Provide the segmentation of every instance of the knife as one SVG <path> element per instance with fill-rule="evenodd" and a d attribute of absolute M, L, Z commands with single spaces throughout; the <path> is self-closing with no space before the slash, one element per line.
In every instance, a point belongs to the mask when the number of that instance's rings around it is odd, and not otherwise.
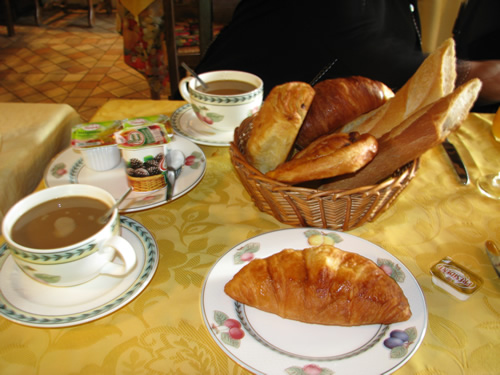
<path fill-rule="evenodd" d="M 465 166 L 457 150 L 453 144 L 448 141 L 446 138 L 442 144 L 451 162 L 458 177 L 460 182 L 464 185 L 469 185 L 469 176 Z"/>

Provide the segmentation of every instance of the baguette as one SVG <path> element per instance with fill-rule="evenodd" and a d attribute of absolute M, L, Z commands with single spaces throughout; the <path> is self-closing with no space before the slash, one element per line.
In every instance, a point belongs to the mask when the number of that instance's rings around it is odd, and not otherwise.
<path fill-rule="evenodd" d="M 311 142 L 321 136 L 332 132 L 363 114 L 381 106 L 390 98 L 395 95 L 386 85 L 381 82 L 372 80 L 366 77 L 352 76 L 353 77 L 329 79 L 320 82 L 313 87 L 316 93 L 306 117 L 298 135 L 295 145 L 298 149 L 303 149 L 308 146 Z"/>
<path fill-rule="evenodd" d="M 314 180 L 318 180 L 355 172 L 371 161 L 377 153 L 378 146 L 376 138 L 368 134 L 361 135 L 358 133 L 353 132 L 348 134 L 340 133 L 333 133 L 322 136 L 311 143 L 303 150 L 298 153 L 290 160 L 280 165 L 275 169 L 265 175 L 270 178 L 281 182 L 293 184 Z"/>
<path fill-rule="evenodd" d="M 423 108 L 408 118 L 399 125 L 378 139 L 379 150 L 376 156 L 367 166 L 350 176 L 321 185 L 319 189 L 326 190 L 349 189 L 375 184 L 388 177 L 401 167 L 420 156 L 426 151 L 438 145 L 465 120 L 477 97 L 481 88 L 481 81 L 477 79 L 472 79 L 458 88 L 450 94 Z"/>
<path fill-rule="evenodd" d="M 274 169 L 286 160 L 292 148 L 300 128 L 315 94 L 314 90 L 309 84 L 302 82 L 288 82 L 274 87 L 268 95 L 254 119 L 251 131 L 246 145 L 246 154 L 248 162 L 263 174 Z"/>
<path fill-rule="evenodd" d="M 456 78 L 455 43 L 453 39 L 449 38 L 427 57 L 414 74 L 401 89 L 396 92 L 395 96 L 378 108 L 360 117 L 340 128 L 338 132 L 346 133 L 356 131 L 362 134 L 369 133 L 378 138 L 391 130 L 409 117 L 418 110 L 452 92 L 454 88 Z"/>

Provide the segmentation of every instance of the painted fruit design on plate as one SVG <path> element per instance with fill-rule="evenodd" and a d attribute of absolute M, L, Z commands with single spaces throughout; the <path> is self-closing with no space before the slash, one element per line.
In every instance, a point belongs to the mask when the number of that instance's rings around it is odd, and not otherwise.
<path fill-rule="evenodd" d="M 231 318 L 226 314 L 220 311 L 214 311 L 214 317 L 215 323 L 212 323 L 211 328 L 218 336 L 220 333 L 220 337 L 223 343 L 234 347 L 239 348 L 240 344 L 240 340 L 244 338 L 245 334 L 239 321 Z"/>

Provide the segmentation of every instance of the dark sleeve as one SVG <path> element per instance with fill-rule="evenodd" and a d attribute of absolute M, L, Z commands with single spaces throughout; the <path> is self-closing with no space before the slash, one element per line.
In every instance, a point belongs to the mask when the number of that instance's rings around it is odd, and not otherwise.
<path fill-rule="evenodd" d="M 265 92 L 269 91 L 274 85 L 290 81 L 302 81 L 309 82 L 327 65 L 336 59 L 336 63 L 324 78 L 359 75 L 382 81 L 392 88 L 397 90 L 413 74 L 423 60 L 417 30 L 418 12 L 414 20 L 410 8 L 410 0 L 274 0 L 242 0 L 237 7 L 230 22 L 212 44 L 197 68 L 198 73 L 212 70 L 229 69 L 244 70 L 258 75 L 264 80 Z"/>
<path fill-rule="evenodd" d="M 382 81 L 395 90 L 399 88 L 411 77 L 421 64 L 425 57 L 421 50 L 420 37 L 420 27 L 417 7 L 413 4 L 413 12 L 409 1 L 399 0 L 349 0 L 351 1 L 332 2 L 332 19 L 331 23 L 332 51 L 332 57 L 339 59 L 327 77 L 359 75 Z M 323 32 L 328 33 L 328 27 Z"/>

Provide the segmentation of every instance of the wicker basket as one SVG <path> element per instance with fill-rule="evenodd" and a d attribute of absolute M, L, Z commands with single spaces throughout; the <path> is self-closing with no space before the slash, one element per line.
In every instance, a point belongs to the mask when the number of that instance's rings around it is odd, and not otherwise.
<path fill-rule="evenodd" d="M 273 216 L 279 221 L 293 226 L 327 228 L 342 231 L 347 231 L 362 225 L 373 220 L 390 206 L 415 175 L 419 165 L 419 158 L 399 170 L 390 178 L 380 184 L 348 190 L 327 191 L 293 186 L 269 179 L 247 162 L 245 156 L 246 144 L 253 122 L 246 120 L 235 130 L 234 140 L 230 145 L 230 157 L 242 183 L 256 205 L 260 210 Z"/>
<path fill-rule="evenodd" d="M 166 186 L 166 182 L 163 173 L 158 175 L 151 176 L 145 177 L 134 177 L 127 175 L 130 186 L 132 186 L 134 191 L 141 192 L 147 192 L 157 190 L 162 188 Z"/>

